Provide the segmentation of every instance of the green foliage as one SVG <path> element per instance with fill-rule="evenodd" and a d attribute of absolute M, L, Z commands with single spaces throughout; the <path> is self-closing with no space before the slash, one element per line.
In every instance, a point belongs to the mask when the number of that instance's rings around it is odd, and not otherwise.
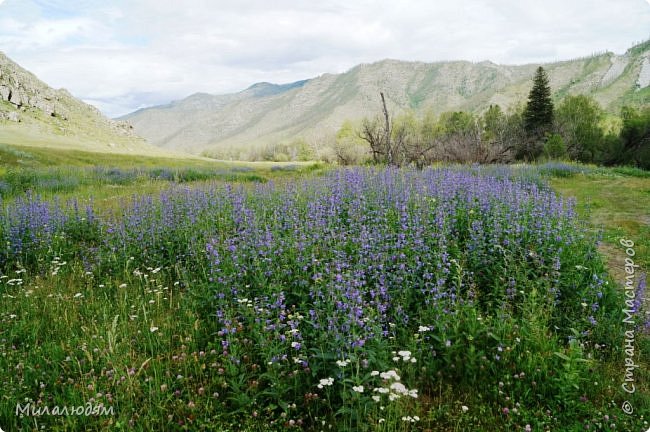
<path fill-rule="evenodd" d="M 618 134 L 608 133 L 603 138 L 601 149 L 602 153 L 600 158 L 597 162 L 607 165 L 614 165 L 622 163 L 624 152 L 623 143 Z"/>
<path fill-rule="evenodd" d="M 401 165 L 410 164 L 421 167 L 437 162 L 466 163 L 501 163 L 513 161 L 515 152 L 524 136 L 520 111 L 504 113 L 499 106 L 492 106 L 482 115 L 462 111 L 444 112 L 437 116 L 431 110 L 422 117 L 418 117 L 411 111 L 396 117 L 392 123 L 390 134 L 394 157 Z M 383 138 L 383 130 L 379 119 L 365 119 L 357 135 L 364 132 L 369 141 L 379 143 Z M 339 134 L 349 130 L 349 124 L 339 132 Z M 374 154 L 375 162 L 382 162 L 376 158 L 382 155 Z"/>
<path fill-rule="evenodd" d="M 314 150 L 307 141 L 301 138 L 297 138 L 288 142 L 279 142 L 267 145 L 259 149 L 259 153 L 252 150 L 247 159 L 252 160 L 259 160 L 277 162 L 284 162 L 307 161 L 312 160 L 315 156 L 315 152 Z"/>
<path fill-rule="evenodd" d="M 424 142 L 433 142 L 436 138 L 442 134 L 442 129 L 441 125 L 438 121 L 437 115 L 432 111 L 427 111 L 422 118 L 420 126 L 419 131 L 421 138 Z"/>
<path fill-rule="evenodd" d="M 565 97 L 554 112 L 546 72 L 540 67 L 537 71 L 526 108 L 504 113 L 498 105 L 490 106 L 481 117 L 469 112 L 443 112 L 438 118 L 430 111 L 420 119 L 410 112 L 397 117 L 391 129 L 391 138 L 401 156 L 401 160 L 421 166 L 439 161 L 452 162 L 477 162 L 481 163 L 510 162 L 514 160 L 534 161 L 541 156 L 547 159 L 567 159 L 585 163 L 624 164 L 647 168 L 650 164 L 650 108 L 623 108 L 620 118 L 606 114 L 596 100 L 587 95 L 570 95 Z M 340 138 L 350 133 L 350 122 L 341 129 Z M 365 125 L 374 130 L 378 128 L 379 122 L 366 121 Z"/>
<path fill-rule="evenodd" d="M 557 134 L 552 134 L 548 136 L 544 145 L 544 156 L 548 159 L 564 159 L 567 154 L 567 149 L 563 139 L 561 135 Z"/>
<path fill-rule="evenodd" d="M 471 129 L 474 125 L 475 120 L 474 116 L 470 113 L 462 111 L 457 112 L 445 112 L 441 114 L 439 120 L 443 133 L 450 134 L 458 134 L 463 133 Z"/>
<path fill-rule="evenodd" d="M 300 136 L 294 139 L 270 143 L 265 145 L 257 144 L 244 147 L 240 146 L 226 147 L 203 151 L 202 156 L 222 161 L 281 162 L 305 162 L 319 160 L 323 160 L 317 152 L 313 145 Z"/>
<path fill-rule="evenodd" d="M 614 167 L 609 170 L 613 173 L 620 174 L 625 176 L 641 178 L 650 178 L 650 171 L 642 169 L 637 167 L 623 166 Z"/>
<path fill-rule="evenodd" d="M 360 138 L 356 127 L 349 120 L 342 124 L 336 135 L 334 149 L 337 161 L 341 165 L 359 165 L 367 162 L 370 158 L 369 149 L 367 143 Z"/>
<path fill-rule="evenodd" d="M 506 116 L 499 105 L 490 105 L 484 114 L 482 119 L 484 128 L 483 135 L 484 139 L 490 141 L 497 140 L 504 125 L 507 120 Z"/>
<path fill-rule="evenodd" d="M 558 107 L 555 117 L 557 128 L 564 138 L 569 156 L 574 160 L 585 162 L 592 162 L 600 159 L 600 154 L 603 143 L 604 133 L 600 126 L 603 115 L 602 109 L 594 99 L 588 96 L 582 95 L 575 96 L 567 96 Z"/>
<path fill-rule="evenodd" d="M 631 163 L 641 168 L 648 170 L 650 169 L 650 107 L 646 107 L 641 109 L 636 109 L 629 107 L 624 107 L 621 112 L 622 122 L 622 128 L 620 134 L 623 150 L 622 163 Z"/>

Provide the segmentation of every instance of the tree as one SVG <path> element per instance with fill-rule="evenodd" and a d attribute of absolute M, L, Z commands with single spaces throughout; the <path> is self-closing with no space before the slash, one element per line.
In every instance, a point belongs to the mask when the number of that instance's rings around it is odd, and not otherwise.
<path fill-rule="evenodd" d="M 345 121 L 337 133 L 335 143 L 334 149 L 338 163 L 342 165 L 357 165 L 365 162 L 368 158 L 368 149 L 366 143 L 355 133 L 355 129 L 353 125 L 350 121 Z"/>
<path fill-rule="evenodd" d="M 536 71 L 533 81 L 533 86 L 529 94 L 527 104 L 524 113 L 524 122 L 526 130 L 530 133 L 536 133 L 540 131 L 549 131 L 552 125 L 553 117 L 553 104 L 551 98 L 551 90 L 548 81 L 548 77 L 545 70 L 540 66 Z"/>
<path fill-rule="evenodd" d="M 540 66 L 536 71 L 533 81 L 533 85 L 528 97 L 528 101 L 523 114 L 525 130 L 532 141 L 531 144 L 523 156 L 528 159 L 537 157 L 541 151 L 541 142 L 543 137 L 552 129 L 553 119 L 553 104 L 551 98 L 551 92 L 546 71 Z"/>
<path fill-rule="evenodd" d="M 403 156 L 403 146 L 405 137 L 402 133 L 393 137 L 392 123 L 386 105 L 385 97 L 383 92 L 380 93 L 383 117 L 377 117 L 373 120 L 363 119 L 362 126 L 359 137 L 368 143 L 371 149 L 373 160 L 376 163 L 385 163 L 392 166 L 400 166 L 404 163 Z"/>
<path fill-rule="evenodd" d="M 460 111 L 456 112 L 445 112 L 440 115 L 439 122 L 442 129 L 442 133 L 439 137 L 440 144 L 438 150 L 445 161 L 457 163 L 471 162 L 475 162 L 475 153 L 480 141 L 480 128 L 475 117 L 470 113 Z"/>
<path fill-rule="evenodd" d="M 563 139 L 561 135 L 557 134 L 552 134 L 548 136 L 544 146 L 544 156 L 549 159 L 563 159 L 566 155 L 567 151 L 566 146 Z"/>
<path fill-rule="evenodd" d="M 623 163 L 632 163 L 644 169 L 650 169 L 650 107 L 646 107 L 638 110 L 630 107 L 623 107 L 621 114 L 623 122 L 620 137 L 623 147 L 623 154 L 621 159 Z"/>
<path fill-rule="evenodd" d="M 490 105 L 482 117 L 482 128 L 483 126 L 482 140 L 485 144 L 486 152 L 486 158 L 484 163 L 507 163 L 512 161 L 514 155 L 514 151 L 519 139 L 518 129 L 512 115 L 506 115 L 501 109 L 499 105 Z"/>
<path fill-rule="evenodd" d="M 603 144 L 604 133 L 600 126 L 600 122 L 603 116 L 603 112 L 599 104 L 592 97 L 582 95 L 568 96 L 562 101 L 555 114 L 556 129 L 563 136 L 569 158 L 583 162 L 593 162 L 600 159 L 600 154 Z"/>
<path fill-rule="evenodd" d="M 384 149 L 384 142 L 383 140 L 385 136 L 381 123 L 378 118 L 371 119 L 364 118 L 362 122 L 361 129 L 359 133 L 359 138 L 367 142 L 370 147 L 373 161 L 375 164 L 385 162 L 386 153 Z"/>

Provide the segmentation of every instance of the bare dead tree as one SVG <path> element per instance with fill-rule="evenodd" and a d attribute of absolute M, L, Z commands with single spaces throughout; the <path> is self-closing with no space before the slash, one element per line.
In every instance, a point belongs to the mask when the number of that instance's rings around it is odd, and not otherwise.
<path fill-rule="evenodd" d="M 364 119 L 361 126 L 361 129 L 358 136 L 369 144 L 371 151 L 373 160 L 376 164 L 385 161 L 386 153 L 383 145 L 384 133 L 377 119 L 372 120 Z"/>
<path fill-rule="evenodd" d="M 417 133 L 410 134 L 404 138 L 402 146 L 404 149 L 404 156 L 407 162 L 415 165 L 419 169 L 434 162 L 439 156 L 440 140 L 428 140 L 423 137 L 421 133 Z"/>
<path fill-rule="evenodd" d="M 383 142 L 386 149 L 386 153 L 387 161 L 388 165 L 395 165 L 394 155 L 394 151 L 392 139 L 392 134 L 390 118 L 388 112 L 386 105 L 384 93 L 380 91 L 380 95 L 382 103 L 382 109 L 384 117 L 384 126 L 383 130 L 384 134 L 383 138 Z"/>
<path fill-rule="evenodd" d="M 375 163 L 385 163 L 392 166 L 401 166 L 403 163 L 403 158 L 402 149 L 404 145 L 405 135 L 399 133 L 394 136 L 392 122 L 386 104 L 384 93 L 380 91 L 383 119 L 377 117 L 372 120 L 364 119 L 359 136 L 362 139 L 368 143 L 371 149 L 372 156 Z"/>
<path fill-rule="evenodd" d="M 335 148 L 334 148 L 337 161 L 339 165 L 350 165 L 350 159 L 344 150 L 341 146 L 335 146 Z"/>

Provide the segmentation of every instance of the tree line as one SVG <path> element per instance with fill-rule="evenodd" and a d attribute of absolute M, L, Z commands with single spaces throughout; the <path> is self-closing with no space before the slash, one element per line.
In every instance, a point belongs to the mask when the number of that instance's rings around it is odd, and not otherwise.
<path fill-rule="evenodd" d="M 389 115 L 384 94 L 380 93 L 381 113 L 373 118 L 366 118 L 356 127 L 350 122 L 345 122 L 337 133 L 334 150 L 339 164 L 380 163 L 397 166 L 412 165 L 423 166 L 436 162 L 479 163 L 509 163 L 517 161 L 534 161 L 542 159 L 559 159 L 606 165 L 632 165 L 650 170 L 650 107 L 623 107 L 618 119 L 609 118 L 596 100 L 586 95 L 572 95 L 565 97 L 555 108 L 545 70 L 539 66 L 533 79 L 533 84 L 525 106 L 505 112 L 497 105 L 492 105 L 482 113 L 478 114 L 463 111 L 443 113 L 437 117 L 431 113 L 419 118 L 412 113 L 406 113 L 394 118 Z"/>
<path fill-rule="evenodd" d="M 435 115 L 432 111 L 420 116 L 411 111 L 393 117 L 387 108 L 385 95 L 380 92 L 378 100 L 380 109 L 377 115 L 359 122 L 345 121 L 334 137 L 324 137 L 315 142 L 299 138 L 257 146 L 222 148 L 206 152 L 204 156 L 220 159 L 282 162 L 318 160 L 346 165 L 373 163 L 400 166 L 412 165 L 420 167 L 438 162 L 457 163 L 510 163 L 520 161 L 567 160 L 604 165 L 628 165 L 650 169 L 650 106 L 638 108 L 623 107 L 619 116 L 607 114 L 594 98 L 586 95 L 568 95 L 555 106 L 545 69 L 538 67 L 526 103 L 504 111 L 499 105 L 492 105 L 480 113 L 457 111 Z"/>

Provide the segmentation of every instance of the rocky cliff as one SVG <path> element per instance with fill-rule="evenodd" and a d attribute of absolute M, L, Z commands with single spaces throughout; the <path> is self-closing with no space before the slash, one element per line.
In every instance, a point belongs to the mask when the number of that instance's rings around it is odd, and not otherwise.
<path fill-rule="evenodd" d="M 0 52 L 0 144 L 55 146 L 65 148 L 74 148 L 92 151 L 122 152 L 143 154 L 160 153 L 159 149 L 148 144 L 141 138 L 135 134 L 132 127 L 128 122 L 111 120 L 102 115 L 96 108 L 77 99 L 64 89 L 55 90 Z"/>

